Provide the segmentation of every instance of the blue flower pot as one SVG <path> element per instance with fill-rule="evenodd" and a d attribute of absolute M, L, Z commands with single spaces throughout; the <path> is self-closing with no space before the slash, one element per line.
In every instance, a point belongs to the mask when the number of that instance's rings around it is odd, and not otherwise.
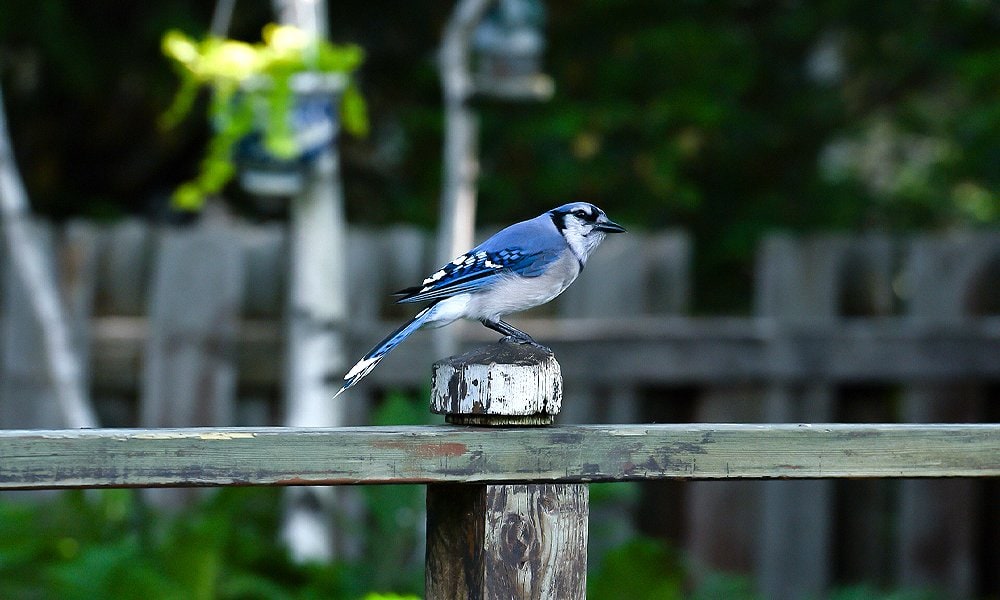
<path fill-rule="evenodd" d="M 313 161 L 335 143 L 339 128 L 338 108 L 342 92 L 346 84 L 346 77 L 339 74 L 303 73 L 292 77 L 292 87 L 295 97 L 291 111 L 288 116 L 298 150 L 296 155 L 290 158 L 278 158 L 265 147 L 263 131 L 257 130 L 239 141 L 234 150 L 234 159 L 238 167 L 241 187 L 248 192 L 260 196 L 293 196 L 302 192 L 305 186 L 308 171 Z M 257 81 L 245 86 L 247 93 L 253 93 L 267 84 Z M 266 113 L 261 110 L 262 119 Z"/>

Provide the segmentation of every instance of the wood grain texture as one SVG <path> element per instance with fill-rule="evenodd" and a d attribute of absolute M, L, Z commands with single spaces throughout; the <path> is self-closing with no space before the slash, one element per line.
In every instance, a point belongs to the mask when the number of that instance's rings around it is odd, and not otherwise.
<path fill-rule="evenodd" d="M 502 341 L 496 344 L 477 348 L 466 353 L 437 362 L 433 369 L 431 403 L 431 412 L 447 415 L 449 422 L 481 425 L 548 424 L 552 422 L 552 417 L 560 411 L 562 396 L 562 380 L 559 364 L 551 353 L 535 346 Z"/>
<path fill-rule="evenodd" d="M 586 582 L 589 492 L 586 484 L 543 484 L 539 485 L 486 485 L 485 543 L 488 550 L 485 559 L 486 597 L 499 600 L 507 598 L 539 599 L 544 598 L 573 600 L 585 598 Z"/>
<path fill-rule="evenodd" d="M 428 535 L 426 581 L 427 598 L 466 599 L 584 599 L 586 587 L 588 512 L 589 491 L 585 484 L 472 485 L 441 484 L 428 487 Z"/>
<path fill-rule="evenodd" d="M 924 425 L 833 424 L 791 425 L 676 424 L 473 429 L 445 426 L 325 428 L 197 428 L 184 429 L 0 430 L 0 488 L 128 487 L 165 486 L 276 485 L 472 482 L 588 482 L 658 479 L 730 479 L 878 477 L 1000 477 L 1000 424 Z"/>

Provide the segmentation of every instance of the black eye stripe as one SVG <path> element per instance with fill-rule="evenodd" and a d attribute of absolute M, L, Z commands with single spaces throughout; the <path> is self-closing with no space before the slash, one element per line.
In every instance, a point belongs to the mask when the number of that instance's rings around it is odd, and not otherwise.
<path fill-rule="evenodd" d="M 579 206 L 571 209 L 564 207 L 560 210 L 554 210 L 549 213 L 557 228 L 561 231 L 565 230 L 567 225 L 566 218 L 570 216 L 591 224 L 596 223 L 603 212 L 591 206 Z"/>

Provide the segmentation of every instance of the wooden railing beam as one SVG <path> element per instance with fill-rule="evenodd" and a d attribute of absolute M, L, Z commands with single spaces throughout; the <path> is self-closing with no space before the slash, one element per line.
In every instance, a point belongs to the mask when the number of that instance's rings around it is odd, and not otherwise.
<path fill-rule="evenodd" d="M 305 428 L 191 428 L 178 429 L 0 430 L 0 489 L 260 485 L 329 485 L 458 482 L 596 482 L 661 479 L 697 479 L 983 477 L 1000 477 L 1000 424 L 640 424 L 481 429 L 448 426 Z"/>

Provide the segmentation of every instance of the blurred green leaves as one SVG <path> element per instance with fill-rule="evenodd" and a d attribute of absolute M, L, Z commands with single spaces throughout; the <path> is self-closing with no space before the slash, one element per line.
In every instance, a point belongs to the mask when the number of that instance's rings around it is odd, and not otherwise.
<path fill-rule="evenodd" d="M 598 573 L 588 576 L 588 596 L 595 599 L 628 598 L 638 600 L 681 600 L 684 596 L 685 573 L 681 567 L 679 556 L 676 552 L 672 552 L 661 542 L 646 538 L 637 538 L 605 555 Z"/>
<path fill-rule="evenodd" d="M 190 600 L 309 600 L 323 598 L 360 598 L 375 585 L 373 574 L 380 570 L 393 574 L 397 566 L 378 562 L 304 566 L 293 564 L 284 549 L 277 544 L 277 517 L 280 513 L 280 489 L 228 489 L 209 493 L 204 501 L 187 511 L 169 515 L 151 512 L 143 505 L 139 492 L 132 490 L 69 492 L 35 502 L 0 501 L 0 598 L 82 600 L 91 598 Z M 382 590 L 404 585 L 390 574 Z M 419 592 L 419 585 L 411 582 L 400 591 Z"/>

